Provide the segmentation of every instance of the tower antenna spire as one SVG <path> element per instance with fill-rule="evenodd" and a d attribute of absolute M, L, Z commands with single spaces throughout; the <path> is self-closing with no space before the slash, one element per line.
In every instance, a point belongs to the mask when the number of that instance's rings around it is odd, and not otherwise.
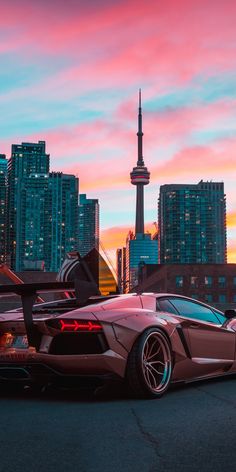
<path fill-rule="evenodd" d="M 138 138 L 138 157 L 137 166 L 144 166 L 143 153 L 143 141 L 142 122 L 142 116 L 141 97 L 141 87 L 139 90 L 139 101 L 138 126 L 138 130 L 137 134 Z"/>
<path fill-rule="evenodd" d="M 131 179 L 131 183 L 136 186 L 136 213 L 135 234 L 144 234 L 144 185 L 149 184 L 150 174 L 144 163 L 142 152 L 143 151 L 142 146 L 143 133 L 142 128 L 142 118 L 141 95 L 141 89 L 139 89 L 139 98 L 138 121 L 138 130 L 137 134 L 138 140 L 138 157 L 137 166 L 133 168 L 133 169 L 130 175 Z"/>

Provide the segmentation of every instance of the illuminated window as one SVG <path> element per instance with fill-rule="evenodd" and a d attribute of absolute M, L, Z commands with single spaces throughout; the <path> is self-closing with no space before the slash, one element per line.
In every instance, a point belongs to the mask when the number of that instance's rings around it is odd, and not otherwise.
<path fill-rule="evenodd" d="M 176 276 L 176 287 L 183 287 L 183 276 Z"/>
<path fill-rule="evenodd" d="M 205 285 L 209 287 L 210 286 L 212 286 L 212 277 L 210 276 L 206 276 L 205 275 L 204 280 Z"/>
<path fill-rule="evenodd" d="M 197 287 L 198 285 L 198 277 L 196 276 L 191 276 L 190 279 L 190 283 L 191 287 Z"/>

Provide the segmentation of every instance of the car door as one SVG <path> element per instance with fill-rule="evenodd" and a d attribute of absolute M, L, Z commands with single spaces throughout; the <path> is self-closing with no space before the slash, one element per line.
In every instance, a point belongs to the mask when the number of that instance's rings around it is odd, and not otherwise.
<path fill-rule="evenodd" d="M 190 351 L 192 359 L 199 363 L 218 364 L 231 364 L 234 362 L 235 350 L 235 344 L 236 338 L 234 330 L 221 323 L 216 314 L 208 307 L 195 301 L 179 297 L 168 297 L 168 301 L 173 305 L 180 315 L 187 319 L 182 322 L 188 332 L 190 345 Z"/>

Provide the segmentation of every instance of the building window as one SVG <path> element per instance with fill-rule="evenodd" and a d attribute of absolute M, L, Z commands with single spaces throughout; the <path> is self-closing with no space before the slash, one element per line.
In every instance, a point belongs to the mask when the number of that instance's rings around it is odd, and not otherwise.
<path fill-rule="evenodd" d="M 219 294 L 219 303 L 225 303 L 226 301 L 226 295 L 224 294 Z"/>
<path fill-rule="evenodd" d="M 211 303 L 213 300 L 212 294 L 205 294 L 205 298 L 206 302 Z"/>
<path fill-rule="evenodd" d="M 220 288 L 224 288 L 226 285 L 226 277 L 224 276 L 219 276 L 218 279 L 218 285 Z"/>
<path fill-rule="evenodd" d="M 205 285 L 209 287 L 212 286 L 212 277 L 210 276 L 206 276 L 205 275 L 204 280 Z"/>
<path fill-rule="evenodd" d="M 191 287 L 197 287 L 198 285 L 198 277 L 196 276 L 191 276 L 190 279 L 190 283 Z"/>
<path fill-rule="evenodd" d="M 233 286 L 236 287 L 236 277 L 233 277 Z"/>
<path fill-rule="evenodd" d="M 176 276 L 176 287 L 183 287 L 183 276 Z"/>
<path fill-rule="evenodd" d="M 233 302 L 236 303 L 236 294 L 234 294 L 233 297 Z"/>

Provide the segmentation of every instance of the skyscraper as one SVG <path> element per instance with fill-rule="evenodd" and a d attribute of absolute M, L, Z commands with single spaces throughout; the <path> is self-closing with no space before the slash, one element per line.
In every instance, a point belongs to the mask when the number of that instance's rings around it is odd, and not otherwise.
<path fill-rule="evenodd" d="M 21 270 L 41 270 L 45 268 L 48 269 L 48 264 L 46 264 L 50 258 L 50 251 L 49 244 L 51 231 L 50 212 L 48 193 L 49 174 L 30 174 L 29 177 L 25 177 L 22 182 L 21 196 L 22 202 L 22 215 L 24 223 L 22 226 L 22 235 L 25 235 L 21 245 L 20 264 Z"/>
<path fill-rule="evenodd" d="M 221 182 L 205 182 L 201 181 L 197 184 L 175 184 L 163 185 L 160 187 L 159 204 L 159 261 L 161 263 L 225 263 L 227 260 L 226 249 L 226 201 L 224 193 L 224 184 Z"/>
<path fill-rule="evenodd" d="M 19 145 L 12 145 L 12 153 L 8 168 L 8 235 L 7 248 L 11 267 L 17 271 L 28 270 L 37 270 L 58 271 L 64 259 L 67 252 L 73 251 L 78 248 L 77 231 L 78 220 L 77 216 L 78 210 L 78 179 L 73 175 L 53 172 L 49 174 L 49 156 L 45 150 L 45 141 L 40 141 L 36 143 L 23 143 Z"/>
<path fill-rule="evenodd" d="M 138 157 L 137 164 L 133 169 L 130 175 L 131 183 L 136 186 L 136 208 L 135 235 L 131 231 L 129 234 L 126 241 L 126 255 L 125 259 L 126 263 L 125 274 L 125 279 L 124 283 L 126 292 L 132 289 L 138 282 L 138 272 L 140 264 L 155 264 L 158 260 L 158 244 L 157 240 L 152 240 L 150 233 L 145 233 L 144 224 L 144 185 L 149 184 L 150 174 L 144 163 L 143 154 L 143 142 L 142 119 L 141 94 L 141 90 L 139 90 L 138 126 Z"/>
<path fill-rule="evenodd" d="M 69 175 L 57 172 L 51 172 L 49 175 L 49 199 L 48 206 L 50 214 L 50 230 L 48 240 L 48 253 L 49 255 L 46 261 L 46 269 L 52 271 L 58 271 L 64 259 L 67 252 L 78 250 L 78 240 L 77 236 L 78 232 L 78 189 L 79 183 L 78 178 L 73 175 Z"/>
<path fill-rule="evenodd" d="M 37 143 L 23 143 L 19 145 L 13 143 L 11 157 L 8 163 L 8 200 L 7 233 L 7 251 L 8 259 L 12 268 L 19 271 L 24 269 L 25 247 L 25 216 L 26 180 L 30 177 L 36 176 L 40 174 L 47 174 L 49 171 L 49 154 L 46 154 L 44 140 Z M 34 218 L 37 219 L 37 213 Z"/>
<path fill-rule="evenodd" d="M 99 203 L 98 199 L 88 199 L 85 194 L 80 194 L 79 199 L 78 224 L 78 246 L 81 256 L 85 256 L 90 250 L 94 248 L 99 249 Z"/>
<path fill-rule="evenodd" d="M 6 208 L 7 200 L 7 160 L 5 155 L 4 154 L 0 154 L 0 263 L 1 263 L 5 262 L 6 250 L 6 212 L 7 206 Z"/>

